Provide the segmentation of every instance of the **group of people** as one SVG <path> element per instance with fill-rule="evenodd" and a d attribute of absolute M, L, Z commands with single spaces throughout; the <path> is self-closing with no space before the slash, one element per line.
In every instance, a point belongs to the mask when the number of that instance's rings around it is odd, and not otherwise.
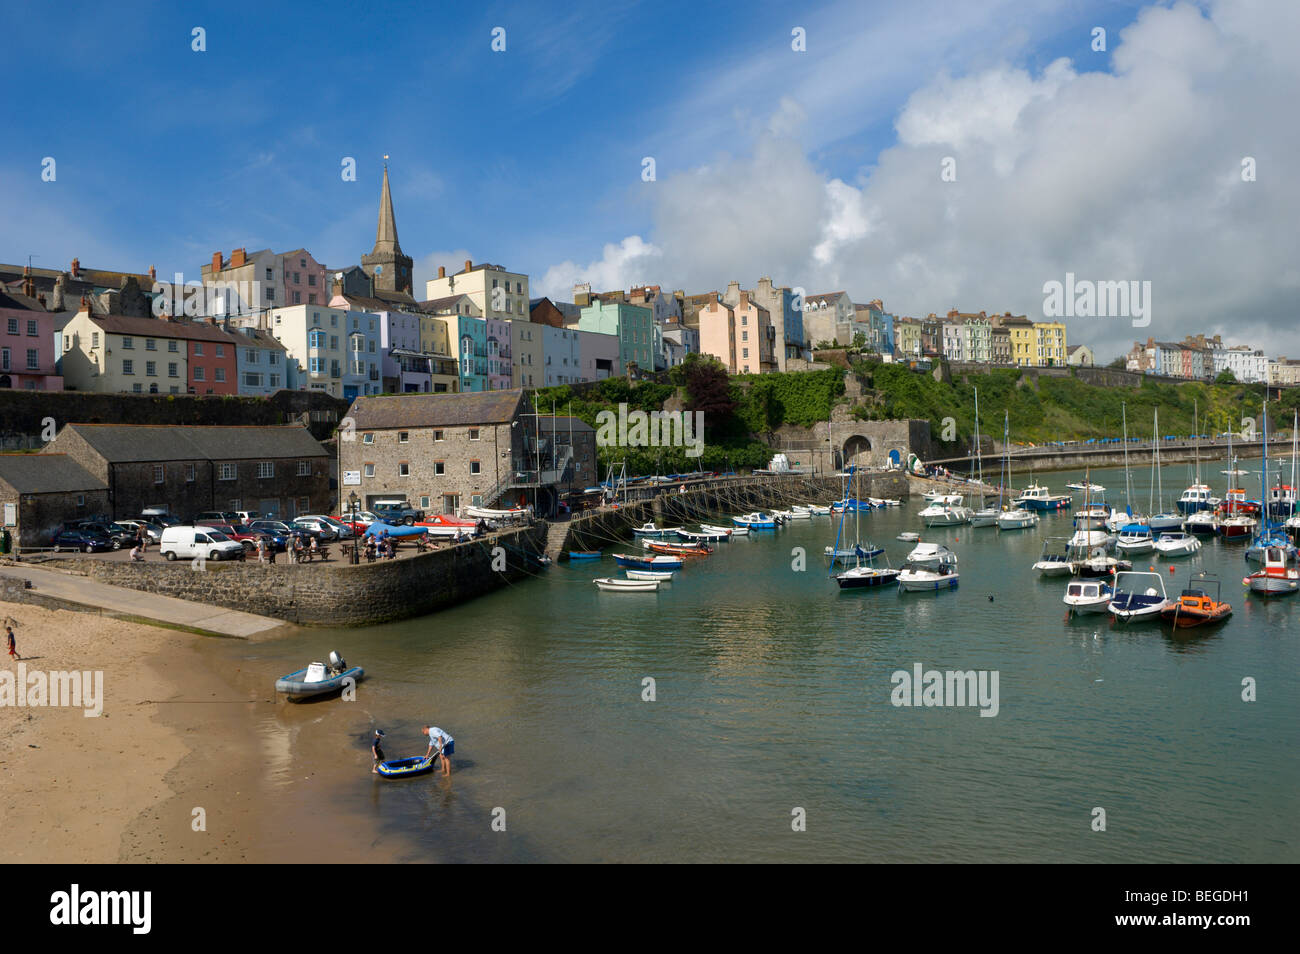
<path fill-rule="evenodd" d="M 421 734 L 428 737 L 428 747 L 425 758 L 436 760 L 441 760 L 443 777 L 449 777 L 451 769 L 449 756 L 454 753 L 454 739 L 446 732 L 437 726 L 427 725 L 421 729 Z M 378 774 L 378 765 L 386 760 L 381 746 L 386 733 L 381 729 L 376 729 L 372 745 L 374 760 L 373 774 Z"/>
<path fill-rule="evenodd" d="M 385 529 L 378 534 L 367 536 L 364 545 L 364 550 L 367 560 L 372 561 L 377 558 L 384 558 L 391 559 L 396 557 L 396 542 Z"/>

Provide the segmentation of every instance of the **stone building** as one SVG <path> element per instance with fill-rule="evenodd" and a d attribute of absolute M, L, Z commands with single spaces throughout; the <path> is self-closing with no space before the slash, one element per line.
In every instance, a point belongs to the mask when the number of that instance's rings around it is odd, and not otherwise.
<path fill-rule="evenodd" d="M 580 492 L 595 485 L 600 477 L 595 429 L 577 417 L 541 415 L 538 419 L 538 426 L 543 439 L 550 438 L 558 449 L 560 458 L 565 458 L 564 448 L 568 447 L 571 466 L 567 467 L 558 475 L 557 488 L 560 493 Z"/>
<path fill-rule="evenodd" d="M 107 516 L 110 510 L 108 486 L 103 482 L 66 454 L 47 453 L 43 454 L 0 454 L 0 508 L 3 512 L 3 528 L 11 534 L 15 546 L 33 548 L 50 546 L 52 536 L 67 521 Z"/>
<path fill-rule="evenodd" d="M 571 454 L 542 432 L 522 389 L 500 391 L 357 397 L 347 414 L 355 424 L 354 440 L 340 442 L 341 499 L 356 493 L 366 508 L 379 500 L 403 498 L 426 512 L 462 514 L 466 507 L 495 508 L 535 503 L 538 514 L 554 513 L 558 485 L 572 461 Z"/>
<path fill-rule="evenodd" d="M 183 426 L 70 424 L 61 429 L 42 454 L 65 454 L 108 487 L 108 514 L 115 519 L 136 517 L 144 507 L 163 506 L 182 520 L 204 510 L 252 510 L 284 520 L 332 507 L 331 479 L 335 465 L 326 449 L 301 425 L 261 426 Z"/>

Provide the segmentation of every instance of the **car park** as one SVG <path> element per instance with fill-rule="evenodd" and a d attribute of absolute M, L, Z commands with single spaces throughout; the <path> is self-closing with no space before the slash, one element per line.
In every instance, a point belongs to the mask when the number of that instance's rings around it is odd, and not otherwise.
<path fill-rule="evenodd" d="M 338 532 L 326 522 L 320 518 L 312 516 L 301 516 L 293 520 L 291 526 L 303 529 L 311 533 L 320 542 L 329 542 L 335 540 L 338 536 Z"/>
<path fill-rule="evenodd" d="M 124 546 L 135 545 L 135 531 L 121 524 L 102 520 L 81 520 L 64 523 L 64 530 L 73 530 L 84 529 L 98 531 L 108 538 L 114 550 L 120 549 Z"/>
<path fill-rule="evenodd" d="M 249 552 L 255 550 L 258 539 L 266 540 L 268 546 L 272 545 L 271 541 L 267 535 L 253 529 L 249 526 L 242 524 L 231 524 L 214 521 L 203 521 L 195 524 L 198 526 L 209 527 L 224 534 L 242 545 Z"/>
<path fill-rule="evenodd" d="M 241 510 L 234 512 L 238 518 L 238 523 L 243 524 L 249 524 L 261 518 L 259 512 L 255 510 L 249 511 Z"/>
<path fill-rule="evenodd" d="M 168 561 L 180 558 L 200 558 L 216 561 L 227 559 L 243 559 L 245 552 L 244 546 L 214 528 L 202 526 L 173 526 L 164 531 L 159 547 L 160 552 Z"/>
<path fill-rule="evenodd" d="M 223 512 L 219 511 L 205 511 L 197 514 L 191 522 L 196 525 L 212 522 L 216 522 L 226 524 L 234 524 L 242 522 L 236 512 L 230 511 Z"/>
<path fill-rule="evenodd" d="M 55 553 L 65 550 L 73 550 L 83 552 L 95 552 L 110 551 L 114 549 L 113 542 L 108 536 L 101 531 L 90 527 L 81 527 L 73 529 L 64 529 L 53 536 L 52 546 Z"/>
<path fill-rule="evenodd" d="M 311 519 L 322 521 L 326 525 L 334 529 L 338 539 L 348 539 L 355 535 L 353 529 L 347 524 L 330 516 L 316 515 L 311 515 Z"/>
<path fill-rule="evenodd" d="M 310 538 L 310 534 L 300 528 L 293 528 L 281 521 L 269 520 L 258 520 L 249 525 L 252 529 L 265 534 L 271 537 L 277 550 L 285 550 L 291 537 L 303 538 L 305 543 Z"/>

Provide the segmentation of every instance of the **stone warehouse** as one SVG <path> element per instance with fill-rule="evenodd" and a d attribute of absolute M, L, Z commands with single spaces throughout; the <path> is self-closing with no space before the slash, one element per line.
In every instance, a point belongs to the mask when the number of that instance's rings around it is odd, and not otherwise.
<path fill-rule="evenodd" d="M 334 460 L 304 426 L 177 426 L 69 424 L 46 446 L 46 452 L 65 454 L 108 487 L 109 512 L 115 520 L 137 516 L 145 507 L 164 506 L 182 520 L 204 510 L 253 510 L 282 519 L 329 509 L 335 498 L 330 486 Z"/>
<path fill-rule="evenodd" d="M 534 505 L 540 514 L 553 513 L 557 498 L 556 485 L 573 461 L 540 426 L 522 389 L 504 391 L 358 397 L 347 414 L 352 423 L 352 439 L 340 439 L 341 497 L 356 493 L 366 508 L 384 499 L 404 499 L 425 512 L 463 513 L 465 507 Z"/>
<path fill-rule="evenodd" d="M 66 454 L 45 454 L 0 454 L 0 506 L 3 510 L 3 529 L 11 535 L 13 546 L 34 548 L 49 546 L 53 536 L 66 521 L 106 516 L 110 512 L 107 483 L 93 475 Z"/>

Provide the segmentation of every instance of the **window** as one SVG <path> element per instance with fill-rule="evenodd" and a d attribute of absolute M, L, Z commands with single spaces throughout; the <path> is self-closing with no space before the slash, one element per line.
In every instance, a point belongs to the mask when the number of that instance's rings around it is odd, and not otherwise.
<path fill-rule="evenodd" d="M 122 362 L 122 374 L 130 375 L 134 373 L 133 368 L 133 361 L 129 359 L 124 359 Z"/>
<path fill-rule="evenodd" d="M 122 337 L 122 342 L 121 346 L 125 349 L 133 349 L 133 338 L 127 336 Z"/>
<path fill-rule="evenodd" d="M 273 269 L 268 268 L 265 270 L 266 276 L 266 281 L 273 281 Z"/>
<path fill-rule="evenodd" d="M 168 340 L 168 351 L 174 353 L 178 352 L 178 342 L 175 340 Z"/>
<path fill-rule="evenodd" d="M 301 273 L 296 271 L 293 274 L 293 282 L 296 284 L 301 284 Z"/>
<path fill-rule="evenodd" d="M 27 322 L 27 335 L 35 337 L 39 335 L 38 324 L 37 320 L 33 319 L 29 319 Z"/>
<path fill-rule="evenodd" d="M 326 339 L 325 331 L 317 330 L 312 330 L 309 334 L 309 347 L 316 348 L 324 347 Z"/>
<path fill-rule="evenodd" d="M 405 431 L 400 431 L 398 437 L 399 443 L 409 443 L 409 432 Z"/>
<path fill-rule="evenodd" d="M 742 331 L 742 341 L 747 341 L 748 339 L 748 332 L 746 331 Z"/>
<path fill-rule="evenodd" d="M 99 332 L 92 332 L 92 349 L 98 347 L 99 343 Z"/>
<path fill-rule="evenodd" d="M 293 304 L 301 304 L 301 293 L 296 290 L 292 292 L 293 298 Z"/>
<path fill-rule="evenodd" d="M 374 444 L 374 436 L 375 436 L 373 432 L 367 432 L 363 434 L 363 444 Z"/>
<path fill-rule="evenodd" d="M 470 471 L 471 475 L 477 475 L 481 473 L 481 462 L 478 460 L 470 460 Z"/>
<path fill-rule="evenodd" d="M 419 497 L 419 503 L 420 509 L 428 510 L 430 504 L 430 497 L 426 495 Z"/>
<path fill-rule="evenodd" d="M 268 479 L 274 477 L 274 463 L 269 461 L 262 461 L 257 463 L 257 477 L 260 479 Z"/>
<path fill-rule="evenodd" d="M 338 336 L 330 336 L 329 340 L 330 344 L 329 346 L 331 350 L 338 350 Z"/>
<path fill-rule="evenodd" d="M 398 477 L 409 477 L 409 462 L 405 461 L 398 462 Z"/>
<path fill-rule="evenodd" d="M 186 464 L 185 479 L 187 483 L 192 483 L 196 481 L 196 468 L 194 464 Z"/>
<path fill-rule="evenodd" d="M 71 350 L 71 335 L 64 335 L 63 347 L 65 352 Z"/>
<path fill-rule="evenodd" d="M 318 357 L 309 357 L 309 369 L 310 373 L 315 374 L 323 373 L 323 360 Z"/>
<path fill-rule="evenodd" d="M 202 366 L 197 366 L 193 369 L 194 373 L 194 381 L 205 381 L 205 368 Z"/>
<path fill-rule="evenodd" d="M 274 301 L 275 298 L 274 289 L 269 287 L 266 291 L 266 296 L 268 301 Z"/>
<path fill-rule="evenodd" d="M 38 349 L 27 349 L 27 370 L 39 370 L 39 356 Z"/>
<path fill-rule="evenodd" d="M 19 323 L 17 318 L 9 318 L 7 321 L 7 329 L 9 334 L 16 335 L 19 333 Z"/>
<path fill-rule="evenodd" d="M 445 473 L 445 461 L 434 461 L 434 472 L 435 476 L 443 476 Z"/>
<path fill-rule="evenodd" d="M 132 389 L 133 393 L 143 393 L 143 387 L 142 383 L 137 382 L 132 385 Z"/>
<path fill-rule="evenodd" d="M 276 388 L 280 387 L 280 376 L 275 374 L 270 375 L 270 386 Z"/>
<path fill-rule="evenodd" d="M 165 477 L 164 465 L 154 465 L 153 470 L 153 479 L 155 484 L 163 484 Z"/>
<path fill-rule="evenodd" d="M 310 461 L 299 461 L 297 464 L 297 476 L 311 476 L 312 470 L 312 466 Z"/>
<path fill-rule="evenodd" d="M 222 481 L 234 481 L 236 478 L 236 465 L 231 463 L 221 463 L 219 466 L 218 479 Z"/>
<path fill-rule="evenodd" d="M 215 356 L 219 358 L 224 358 L 224 344 L 215 344 Z"/>
<path fill-rule="evenodd" d="M 471 505 L 477 507 L 482 507 L 482 495 L 475 494 L 471 496 Z"/>
<path fill-rule="evenodd" d="M 156 351 L 156 339 L 150 338 L 145 338 L 145 347 L 147 351 Z"/>
<path fill-rule="evenodd" d="M 253 388 L 260 388 L 262 385 L 262 380 L 263 376 L 259 373 L 252 373 L 246 372 L 244 378 L 244 383 L 246 387 Z"/>
<path fill-rule="evenodd" d="M 169 362 L 168 367 L 168 377 L 174 378 L 178 376 L 178 364 L 175 362 Z"/>
<path fill-rule="evenodd" d="M 743 347 L 742 352 L 743 352 L 742 357 L 747 358 L 748 356 L 748 349 Z"/>
<path fill-rule="evenodd" d="M 469 440 L 474 441 L 480 440 L 480 429 L 476 428 L 470 428 L 468 434 Z"/>
<path fill-rule="evenodd" d="M 443 430 L 439 429 L 435 429 L 433 433 L 433 441 L 444 441 L 444 434 Z"/>
<path fill-rule="evenodd" d="M 156 361 L 146 361 L 146 376 L 156 376 Z"/>
<path fill-rule="evenodd" d="M 6 347 L 7 348 L 0 349 L 0 370 L 10 370 L 10 363 L 11 359 L 10 354 L 10 349 Z"/>
<path fill-rule="evenodd" d="M 308 286 L 316 286 L 316 275 L 313 273 L 309 273 L 308 278 Z"/>
<path fill-rule="evenodd" d="M 215 376 L 215 380 L 218 382 L 226 382 L 225 372 L 226 368 L 219 367 L 214 370 Z"/>
<path fill-rule="evenodd" d="M 375 475 L 375 465 L 372 463 L 366 463 L 364 466 L 364 476 L 367 478 L 373 478 Z"/>

